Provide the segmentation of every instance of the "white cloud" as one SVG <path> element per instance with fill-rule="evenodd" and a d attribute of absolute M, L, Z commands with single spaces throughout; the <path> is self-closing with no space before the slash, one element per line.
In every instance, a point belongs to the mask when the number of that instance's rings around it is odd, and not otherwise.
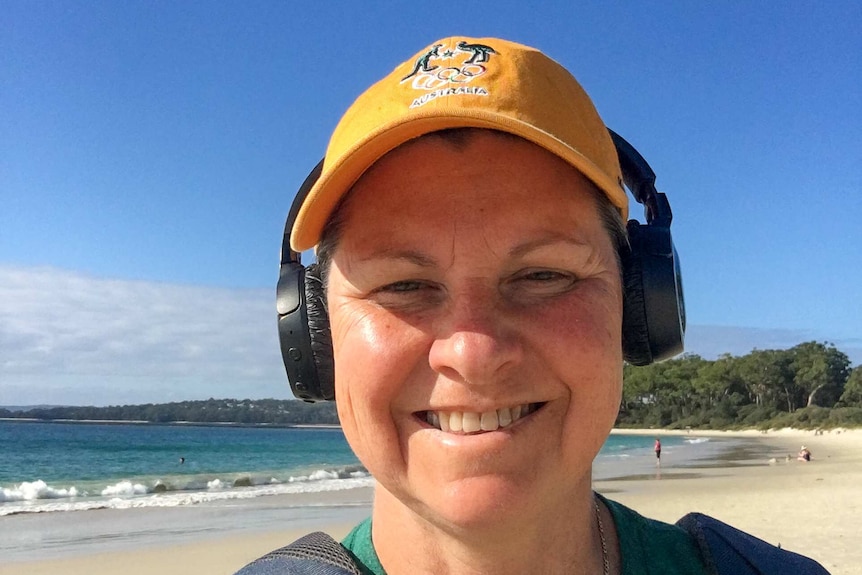
<path fill-rule="evenodd" d="M 278 350 L 273 291 L 223 289 L 98 278 L 55 268 L 13 268 L 0 266 L 0 404 L 58 403 L 99 404 L 221 397 L 287 397 L 289 393 Z"/>

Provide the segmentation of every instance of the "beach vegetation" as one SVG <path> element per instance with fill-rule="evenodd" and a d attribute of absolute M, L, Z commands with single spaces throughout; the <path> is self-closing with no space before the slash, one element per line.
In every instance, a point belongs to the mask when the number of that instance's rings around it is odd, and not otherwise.
<path fill-rule="evenodd" d="M 830 343 L 811 341 L 783 350 L 754 350 L 743 356 L 723 355 L 712 361 L 693 354 L 686 354 L 678 358 L 644 367 L 625 366 L 623 396 L 617 425 L 621 427 L 685 429 L 735 429 L 748 428 L 765 429 L 787 427 L 811 429 L 862 426 L 862 367 L 851 368 L 848 356 Z"/>
<path fill-rule="evenodd" d="M 858 367 L 853 369 L 846 382 L 843 392 L 838 403 L 839 406 L 862 406 L 862 370 Z"/>

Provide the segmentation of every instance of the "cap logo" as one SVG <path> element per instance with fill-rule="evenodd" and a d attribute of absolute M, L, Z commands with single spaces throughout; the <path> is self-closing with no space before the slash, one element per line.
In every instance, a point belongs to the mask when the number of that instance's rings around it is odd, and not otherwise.
<path fill-rule="evenodd" d="M 401 79 L 401 83 L 411 80 L 412 89 L 426 92 L 412 101 L 410 108 L 419 107 L 439 97 L 468 95 L 488 96 L 486 87 L 466 86 L 486 72 L 485 63 L 489 62 L 492 56 L 500 53 L 487 45 L 467 42 L 462 40 L 454 48 L 444 48 L 444 44 L 436 44 L 417 59 L 410 73 Z"/>

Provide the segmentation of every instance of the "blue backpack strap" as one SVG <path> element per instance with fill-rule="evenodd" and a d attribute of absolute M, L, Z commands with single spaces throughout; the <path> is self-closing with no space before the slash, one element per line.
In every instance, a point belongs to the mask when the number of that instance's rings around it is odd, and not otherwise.
<path fill-rule="evenodd" d="M 730 526 L 709 516 L 699 513 L 689 513 L 678 521 L 677 525 L 685 530 L 694 538 L 707 565 L 711 572 L 720 575 L 830 575 L 818 562 L 798 554 L 782 549 Z"/>
<path fill-rule="evenodd" d="M 342 546 L 324 532 L 313 532 L 286 546 L 273 551 L 257 559 L 240 570 L 234 575 L 362 575 L 351 554 Z"/>

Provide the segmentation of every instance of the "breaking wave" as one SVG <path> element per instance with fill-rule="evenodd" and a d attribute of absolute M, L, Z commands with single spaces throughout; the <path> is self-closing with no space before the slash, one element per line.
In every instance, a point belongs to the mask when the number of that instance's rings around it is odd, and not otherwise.
<path fill-rule="evenodd" d="M 373 480 L 367 470 L 360 464 L 340 467 L 314 470 L 305 475 L 291 475 L 280 479 L 270 474 L 234 473 L 219 476 L 207 475 L 174 477 L 170 479 L 126 479 L 106 485 L 95 482 L 79 485 L 51 485 L 40 479 L 7 487 L 0 487 L 0 517 L 13 514 L 87 510 L 108 508 L 121 509 L 151 507 L 172 507 L 221 500 L 242 499 L 281 494 L 325 492 L 362 488 L 372 485 Z"/>

